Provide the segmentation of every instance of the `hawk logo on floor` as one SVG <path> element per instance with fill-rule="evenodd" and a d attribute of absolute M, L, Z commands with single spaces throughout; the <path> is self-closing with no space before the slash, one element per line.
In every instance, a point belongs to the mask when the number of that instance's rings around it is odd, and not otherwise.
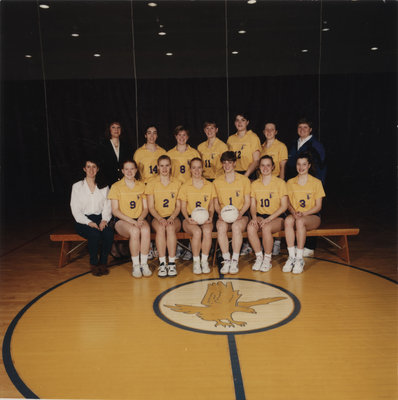
<path fill-rule="evenodd" d="M 286 299 L 288 297 L 272 297 L 262 298 L 252 301 L 239 301 L 242 295 L 238 290 L 234 290 L 232 282 L 228 281 L 225 283 L 219 281 L 215 283 L 209 283 L 205 294 L 201 302 L 202 306 L 178 304 L 172 305 L 164 305 L 174 311 L 189 314 L 193 314 L 205 321 L 215 321 L 215 327 L 219 326 L 226 327 L 245 326 L 248 322 L 234 320 L 232 314 L 236 312 L 240 312 L 256 314 L 255 306 L 264 305 Z"/>

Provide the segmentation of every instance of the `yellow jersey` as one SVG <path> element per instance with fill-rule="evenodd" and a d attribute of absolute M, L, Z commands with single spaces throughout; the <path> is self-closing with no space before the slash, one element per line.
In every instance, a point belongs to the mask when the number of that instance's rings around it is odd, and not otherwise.
<path fill-rule="evenodd" d="M 170 216 L 174 211 L 176 207 L 176 203 L 179 190 L 181 185 L 180 181 L 172 177 L 171 176 L 170 181 L 167 186 L 163 185 L 160 180 L 160 176 L 156 176 L 149 181 L 146 186 L 145 193 L 147 195 L 153 195 L 154 201 L 154 206 L 156 210 L 162 218 L 166 218 Z"/>
<path fill-rule="evenodd" d="M 256 200 L 256 207 L 257 213 L 270 215 L 280 208 L 282 198 L 287 195 L 287 189 L 285 181 L 277 177 L 272 176 L 269 184 L 264 185 L 261 178 L 256 180 L 251 183 L 251 197 Z"/>
<path fill-rule="evenodd" d="M 142 213 L 143 209 L 143 200 L 145 197 L 145 183 L 136 180 L 133 188 L 128 187 L 125 181 L 125 177 L 120 180 L 113 184 L 108 194 L 108 199 L 113 200 L 118 200 L 119 204 L 119 208 L 122 213 L 127 216 L 135 219 L 139 217 Z"/>
<path fill-rule="evenodd" d="M 178 199 L 187 202 L 187 211 L 190 216 L 192 212 L 196 207 L 202 207 L 208 210 L 211 202 L 216 196 L 214 187 L 213 183 L 203 179 L 204 185 L 199 189 L 194 186 L 191 178 L 181 186 L 178 196 Z"/>
<path fill-rule="evenodd" d="M 158 171 L 157 162 L 158 158 L 162 155 L 166 154 L 166 150 L 159 146 L 157 146 L 156 152 L 149 151 L 146 147 L 146 145 L 141 146 L 143 147 L 138 148 L 134 154 L 133 158 L 136 162 L 143 182 L 146 183 L 150 180 L 149 179 L 156 175 Z"/>
<path fill-rule="evenodd" d="M 287 190 L 290 202 L 292 206 L 296 212 L 303 212 L 307 211 L 311 209 L 315 206 L 316 199 L 320 198 L 325 197 L 325 194 L 322 183 L 319 179 L 316 178 L 311 175 L 308 175 L 308 179 L 306 185 L 298 185 L 298 176 L 289 180 L 287 183 Z"/>
<path fill-rule="evenodd" d="M 206 141 L 200 144 L 197 149 L 198 150 L 203 161 L 203 176 L 207 179 L 214 179 L 224 173 L 220 159 L 221 155 L 226 151 L 228 151 L 228 146 L 224 142 L 217 138 L 215 140 L 212 146 L 208 148 L 208 142 Z"/>
<path fill-rule="evenodd" d="M 235 172 L 235 178 L 232 183 L 228 183 L 225 178 L 225 174 L 219 177 L 213 182 L 218 200 L 220 204 L 221 209 L 227 205 L 233 205 L 239 210 L 241 210 L 244 204 L 245 199 L 245 195 L 250 195 L 250 180 L 245 176 Z"/>
<path fill-rule="evenodd" d="M 287 148 L 285 144 L 276 139 L 274 139 L 274 141 L 270 147 L 268 149 L 265 142 L 262 146 L 261 153 L 260 157 L 261 156 L 268 155 L 272 157 L 275 165 L 275 167 L 272 173 L 272 175 L 277 176 L 279 176 L 280 170 L 280 162 L 288 159 L 288 152 Z"/>
<path fill-rule="evenodd" d="M 183 183 L 187 181 L 191 176 L 189 163 L 192 159 L 196 157 L 200 158 L 200 155 L 198 151 L 188 145 L 185 152 L 180 152 L 177 150 L 177 146 L 167 152 L 167 154 L 170 158 L 172 162 L 172 176 L 179 180 Z"/>
<path fill-rule="evenodd" d="M 258 150 L 261 153 L 261 144 L 257 135 L 249 129 L 243 137 L 239 137 L 237 133 L 230 136 L 227 141 L 227 144 L 230 151 L 234 151 L 237 159 L 236 168 L 237 171 L 247 171 L 248 167 L 253 161 L 253 153 Z"/>

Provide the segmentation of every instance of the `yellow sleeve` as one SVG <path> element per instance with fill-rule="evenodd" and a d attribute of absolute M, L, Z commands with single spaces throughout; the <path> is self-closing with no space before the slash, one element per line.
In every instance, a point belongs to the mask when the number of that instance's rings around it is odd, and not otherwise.
<path fill-rule="evenodd" d="M 186 202 L 187 200 L 187 187 L 184 183 L 179 189 L 177 197 L 179 199 Z"/>
<path fill-rule="evenodd" d="M 316 185 L 315 191 L 314 195 L 315 199 L 322 198 L 326 196 L 324 190 L 322 183 L 320 180 L 317 180 Z"/>
<path fill-rule="evenodd" d="M 147 195 L 153 195 L 154 193 L 154 186 L 153 181 L 148 183 L 146 184 L 148 185 L 146 185 L 144 194 Z"/>
<path fill-rule="evenodd" d="M 280 198 L 281 198 L 286 195 L 288 195 L 287 189 L 287 185 L 281 178 L 279 190 L 280 194 Z"/>
<path fill-rule="evenodd" d="M 120 200 L 120 193 L 116 184 L 113 184 L 111 187 L 111 188 L 108 193 L 108 199 Z"/>
<path fill-rule="evenodd" d="M 250 197 L 251 191 L 251 185 L 250 180 L 246 177 L 245 176 L 244 185 L 244 195 L 249 195 Z"/>
<path fill-rule="evenodd" d="M 283 143 L 281 143 L 281 147 L 279 157 L 279 161 L 283 161 L 288 159 L 288 151 L 286 145 Z"/>

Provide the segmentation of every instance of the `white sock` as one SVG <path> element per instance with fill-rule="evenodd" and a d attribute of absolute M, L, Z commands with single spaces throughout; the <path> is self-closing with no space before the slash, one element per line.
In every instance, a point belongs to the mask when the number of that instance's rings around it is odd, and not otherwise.
<path fill-rule="evenodd" d="M 145 255 L 141 254 L 141 265 L 147 264 L 148 256 L 148 254 Z"/>
<path fill-rule="evenodd" d="M 302 259 L 303 257 L 303 249 L 299 249 L 297 248 L 296 258 L 298 259 Z"/>
<path fill-rule="evenodd" d="M 265 254 L 264 252 L 264 258 L 268 258 L 270 261 L 272 257 L 272 253 L 270 254 Z"/>
<path fill-rule="evenodd" d="M 170 257 L 169 255 L 169 263 L 175 263 L 175 261 L 176 257 Z"/>
<path fill-rule="evenodd" d="M 206 255 L 202 253 L 201 259 L 202 261 L 203 262 L 208 260 L 208 255 Z"/>
<path fill-rule="evenodd" d="M 294 259 L 295 257 L 295 248 L 294 246 L 292 247 L 288 247 L 288 251 L 289 257 Z"/>
<path fill-rule="evenodd" d="M 166 264 L 166 257 L 159 257 L 159 263 L 162 264 L 162 263 Z"/>
<path fill-rule="evenodd" d="M 257 253 L 255 253 L 257 259 L 258 258 L 263 258 L 263 254 L 261 251 Z"/>
<path fill-rule="evenodd" d="M 139 256 L 133 256 L 131 257 L 133 265 L 133 266 L 137 266 L 141 265 L 139 263 Z"/>
<path fill-rule="evenodd" d="M 223 253 L 222 255 L 224 260 L 230 260 L 230 254 L 228 251 L 227 253 Z"/>
<path fill-rule="evenodd" d="M 193 262 L 200 262 L 200 257 L 198 256 L 194 256 L 193 258 Z"/>
<path fill-rule="evenodd" d="M 238 261 L 239 259 L 240 253 L 233 253 L 232 258 L 234 260 Z"/>

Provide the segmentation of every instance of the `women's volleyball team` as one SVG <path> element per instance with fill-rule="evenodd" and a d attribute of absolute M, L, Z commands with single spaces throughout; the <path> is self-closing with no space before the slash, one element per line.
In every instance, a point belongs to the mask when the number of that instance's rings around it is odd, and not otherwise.
<path fill-rule="evenodd" d="M 103 144 L 100 159 L 106 181 L 102 186 L 96 178 L 101 165 L 96 159 L 86 159 L 83 168 L 86 177 L 72 186 L 71 209 L 76 222 L 76 231 L 88 240 L 91 271 L 96 276 L 108 274 L 107 260 L 113 245 L 114 231 L 127 238 L 132 261 L 132 275 L 136 278 L 152 276 L 152 271 L 148 265 L 148 256 L 151 245 L 150 232 L 155 232 L 155 243 L 159 258 L 158 277 L 177 276 L 176 260 L 177 232 L 182 230 L 190 235 L 194 274 L 207 274 L 211 272 L 208 259 L 212 243 L 212 233 L 215 227 L 223 261 L 220 271 L 223 275 L 239 273 L 239 259 L 243 242 L 243 232 L 247 231 L 248 240 L 255 254 L 252 270 L 266 272 L 272 269 L 273 233 L 285 230 L 288 258 L 282 269 L 285 272 L 302 273 L 304 266 L 303 251 L 306 240 L 306 231 L 318 228 L 321 222 L 320 212 L 325 194 L 321 181 L 312 175 L 312 156 L 310 152 L 298 153 L 296 160 L 297 175 L 285 183 L 285 169 L 288 158 L 287 147 L 276 138 L 277 130 L 274 122 L 266 123 L 264 129 L 265 142 L 261 145 L 259 137 L 248 128 L 249 120 L 245 114 L 238 114 L 235 118 L 236 133 L 230 136 L 226 144 L 217 138 L 217 124 L 213 121 L 205 122 L 203 128 L 207 138 L 196 150 L 188 145 L 189 132 L 184 126 L 177 126 L 174 131 L 176 146 L 168 152 L 156 144 L 158 133 L 156 126 L 150 124 L 145 133 L 146 144 L 136 150 L 132 158 L 126 158 L 126 145 L 120 137 L 122 131 L 120 123 L 114 121 L 109 127 L 109 137 Z M 311 132 L 310 123 L 304 120 L 298 123 L 300 136 L 300 125 L 308 125 L 307 132 Z M 232 230 L 231 253 L 228 234 Z M 308 140 L 309 134 L 302 140 Z"/>

